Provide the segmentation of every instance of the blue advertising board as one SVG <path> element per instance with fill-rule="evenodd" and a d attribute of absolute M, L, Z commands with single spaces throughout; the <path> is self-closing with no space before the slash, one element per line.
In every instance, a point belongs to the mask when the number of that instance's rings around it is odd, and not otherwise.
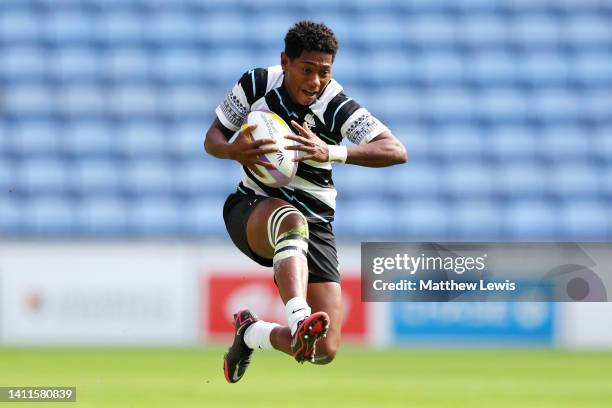
<path fill-rule="evenodd" d="M 554 338 L 556 307 L 554 302 L 442 302 L 432 303 L 422 302 L 391 303 L 391 322 L 392 338 L 397 342 L 432 343 L 466 345 L 477 344 L 503 345 L 524 344 L 551 345 Z"/>

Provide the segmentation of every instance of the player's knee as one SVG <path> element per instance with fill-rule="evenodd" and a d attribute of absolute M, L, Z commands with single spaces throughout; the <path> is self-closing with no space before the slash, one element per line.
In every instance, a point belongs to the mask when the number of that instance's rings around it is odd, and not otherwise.
<path fill-rule="evenodd" d="M 298 233 L 308 239 L 309 232 L 308 231 L 308 224 L 305 216 L 296 210 L 296 211 L 291 213 L 285 218 L 280 226 L 279 230 L 279 234 L 285 234 L 288 232 L 293 230 L 298 232 Z"/>
<path fill-rule="evenodd" d="M 308 248 L 308 241 L 309 235 L 307 219 L 296 209 L 292 206 L 288 205 L 279 208 L 270 216 L 268 224 L 268 236 L 270 240 L 270 245 L 274 249 L 273 264 L 276 266 L 280 262 L 285 259 L 296 256 L 306 260 Z"/>

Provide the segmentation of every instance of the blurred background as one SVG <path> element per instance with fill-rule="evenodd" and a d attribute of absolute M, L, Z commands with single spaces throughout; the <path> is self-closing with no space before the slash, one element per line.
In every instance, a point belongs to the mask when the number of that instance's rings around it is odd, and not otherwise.
<path fill-rule="evenodd" d="M 604 0 L 382 0 L 316 0 L 300 3 L 278 0 L 1 0 L 0 9 L 0 343 L 9 346 L 85 345 L 190 346 L 228 340 L 231 313 L 248 304 L 263 318 L 283 320 L 280 301 L 267 270 L 260 269 L 230 244 L 221 216 L 223 202 L 239 183 L 239 165 L 207 156 L 203 149 L 204 135 L 214 117 L 214 109 L 245 70 L 279 64 L 285 31 L 296 21 L 307 18 L 327 23 L 341 41 L 333 73 L 349 94 L 387 124 L 408 149 L 409 164 L 383 169 L 335 166 L 335 181 L 339 194 L 335 230 L 338 238 L 346 307 L 352 319 L 345 323 L 345 339 L 376 346 L 401 345 L 583 347 L 612 346 L 612 311 L 607 304 L 364 304 L 359 301 L 359 241 L 389 240 L 542 241 L 609 241 L 612 237 L 612 2 Z"/>

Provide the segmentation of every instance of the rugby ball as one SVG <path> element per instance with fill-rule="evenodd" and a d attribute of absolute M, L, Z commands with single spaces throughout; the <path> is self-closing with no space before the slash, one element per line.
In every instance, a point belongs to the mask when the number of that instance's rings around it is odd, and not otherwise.
<path fill-rule="evenodd" d="M 276 169 L 268 169 L 256 164 L 257 169 L 265 176 L 261 177 L 251 171 L 251 174 L 264 184 L 271 187 L 279 187 L 287 185 L 291 182 L 295 175 L 299 163 L 292 160 L 298 157 L 298 151 L 294 150 L 285 150 L 285 147 L 299 143 L 285 138 L 286 135 L 293 134 L 288 124 L 278 115 L 272 112 L 266 111 L 252 111 L 248 115 L 242 129 L 253 125 L 257 125 L 256 129 L 252 131 L 250 136 L 253 141 L 262 139 L 271 138 L 275 140 L 275 144 L 270 144 L 262 145 L 262 147 L 267 147 L 276 145 L 280 151 L 259 156 L 261 160 L 272 163 L 276 165 Z"/>

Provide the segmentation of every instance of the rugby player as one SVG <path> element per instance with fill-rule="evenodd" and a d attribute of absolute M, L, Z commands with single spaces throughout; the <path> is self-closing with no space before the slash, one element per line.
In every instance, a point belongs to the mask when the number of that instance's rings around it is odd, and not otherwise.
<path fill-rule="evenodd" d="M 207 152 L 217 158 L 235 160 L 242 165 L 242 179 L 235 192 L 228 197 L 223 208 L 223 215 L 228 233 L 235 245 L 246 255 L 259 264 L 273 268 L 275 281 L 285 308 L 288 325 L 284 326 L 261 320 L 250 310 L 241 310 L 234 315 L 235 335 L 233 343 L 224 357 L 224 371 L 227 382 L 236 383 L 244 375 L 255 349 L 274 349 L 287 353 L 301 363 L 326 364 L 334 360 L 341 338 L 342 308 L 339 267 L 332 224 L 334 217 L 336 192 L 332 179 L 332 163 L 343 163 L 371 167 L 383 167 L 407 162 L 407 153 L 403 146 L 385 125 L 357 102 L 345 94 L 341 85 L 332 78 L 332 67 L 338 48 L 338 42 L 332 30 L 322 23 L 302 21 L 290 28 L 285 37 L 285 48 L 280 57 L 280 65 L 249 70 L 242 76 L 216 110 L 216 117 L 206 134 L 205 147 Z M 255 164 L 273 169 L 273 164 L 262 161 L 260 155 L 276 151 L 275 147 L 262 147 L 274 141 L 269 139 L 251 142 L 248 136 L 254 127 L 246 127 L 230 142 L 235 132 L 239 131 L 248 113 L 254 110 L 268 110 L 280 115 L 297 132 L 286 137 L 300 144 L 286 148 L 301 151 L 296 177 L 287 187 L 272 188 L 259 181 L 253 174 L 260 174 Z M 344 137 L 354 144 L 348 147 L 340 144 Z"/>

